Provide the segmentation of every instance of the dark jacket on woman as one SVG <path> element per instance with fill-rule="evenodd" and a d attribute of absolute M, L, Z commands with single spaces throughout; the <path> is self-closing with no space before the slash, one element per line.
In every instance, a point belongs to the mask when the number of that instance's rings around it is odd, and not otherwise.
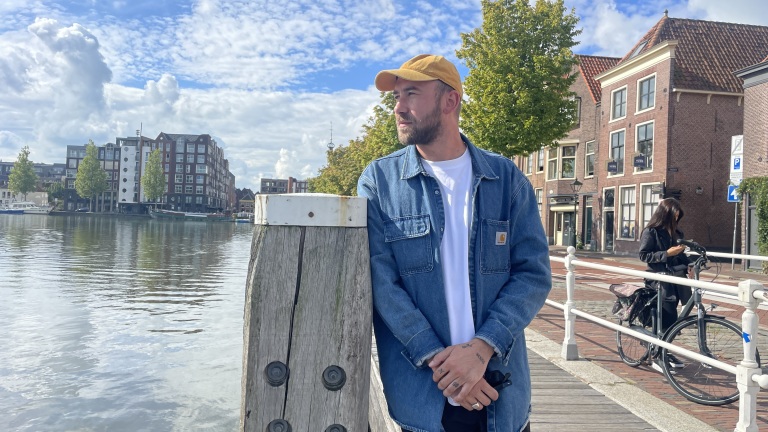
<path fill-rule="evenodd" d="M 646 228 L 642 233 L 640 239 L 639 258 L 648 265 L 648 270 L 654 272 L 666 272 L 680 276 L 684 276 L 687 270 L 687 266 L 690 261 L 688 257 L 683 253 L 670 257 L 667 255 L 667 251 L 670 247 L 674 246 L 677 239 L 684 238 L 683 232 L 677 229 L 675 239 L 672 239 L 667 230 L 655 228 Z"/>

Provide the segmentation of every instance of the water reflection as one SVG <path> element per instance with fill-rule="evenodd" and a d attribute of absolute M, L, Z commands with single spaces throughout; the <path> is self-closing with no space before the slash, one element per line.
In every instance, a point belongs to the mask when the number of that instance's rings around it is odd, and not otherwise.
<path fill-rule="evenodd" d="M 37 431 L 108 431 L 232 430 L 237 427 L 239 403 L 243 295 L 253 226 L 245 224 L 153 221 L 128 219 L 0 214 L 0 346 L 0 430 Z"/>

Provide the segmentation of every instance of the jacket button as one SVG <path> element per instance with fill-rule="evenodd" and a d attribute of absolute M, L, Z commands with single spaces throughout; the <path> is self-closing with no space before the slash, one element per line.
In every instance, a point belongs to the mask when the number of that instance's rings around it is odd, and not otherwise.
<path fill-rule="evenodd" d="M 439 195 L 440 194 L 439 190 L 435 190 L 435 195 Z"/>

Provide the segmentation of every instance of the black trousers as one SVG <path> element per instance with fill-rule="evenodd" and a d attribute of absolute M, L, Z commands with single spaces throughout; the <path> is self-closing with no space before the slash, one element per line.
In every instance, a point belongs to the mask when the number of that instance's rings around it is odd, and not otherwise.
<path fill-rule="evenodd" d="M 449 404 L 446 399 L 442 420 L 442 424 L 446 432 L 487 432 L 487 416 L 485 410 L 473 411 L 469 411 L 460 406 L 454 406 Z M 522 432 L 530 432 L 530 423 L 529 423 Z"/>
<path fill-rule="evenodd" d="M 661 327 L 663 331 L 665 330 L 675 322 L 678 316 L 677 310 L 678 302 L 682 303 L 684 305 L 686 304 L 692 295 L 692 289 L 688 286 L 664 283 L 662 286 L 662 318 Z"/>

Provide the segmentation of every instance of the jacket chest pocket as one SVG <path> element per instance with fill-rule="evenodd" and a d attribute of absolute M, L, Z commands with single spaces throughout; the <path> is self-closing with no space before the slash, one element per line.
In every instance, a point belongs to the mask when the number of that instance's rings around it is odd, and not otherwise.
<path fill-rule="evenodd" d="M 509 221 L 499 221 L 487 219 L 483 219 L 481 223 L 480 236 L 480 260 L 481 272 L 486 274 L 495 273 L 504 273 L 510 271 L 510 249 L 508 236 L 509 234 Z"/>
<path fill-rule="evenodd" d="M 433 267 L 433 254 L 430 235 L 430 223 L 428 215 L 420 215 L 397 218 L 384 222 L 384 234 L 385 242 L 391 246 L 401 275 L 403 276 L 411 274 L 431 271 Z"/>

